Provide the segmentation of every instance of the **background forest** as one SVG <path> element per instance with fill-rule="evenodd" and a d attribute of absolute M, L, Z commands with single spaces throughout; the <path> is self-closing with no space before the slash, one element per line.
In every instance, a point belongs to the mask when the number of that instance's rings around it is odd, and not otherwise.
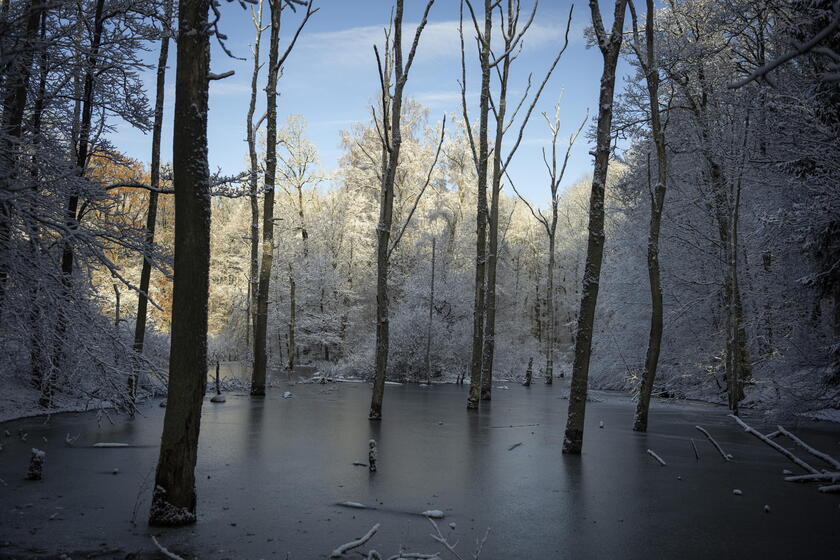
<path fill-rule="evenodd" d="M 745 383 L 743 404 L 794 412 L 840 407 L 840 89 L 838 3 L 825 0 L 786 2 L 671 0 L 659 6 L 654 19 L 660 102 L 668 163 L 660 242 L 664 328 L 654 395 L 727 401 L 726 357 L 737 353 Z M 0 377 L 9 402 L 60 406 L 72 396 L 129 406 L 135 375 L 144 391 L 165 383 L 172 294 L 171 279 L 175 219 L 169 169 L 127 158 L 107 134 L 120 123 L 161 134 L 153 93 L 140 80 L 147 56 L 172 35 L 171 4 L 125 0 L 2 2 L 3 123 L 0 203 Z M 375 361 L 376 254 L 382 162 L 381 110 L 340 131 L 341 155 L 337 172 L 328 171 L 308 135 L 306 115 L 292 115 L 277 131 L 273 241 L 267 309 L 266 345 L 270 368 L 312 365 L 328 376 L 373 377 Z M 473 318 L 478 176 L 463 113 L 449 114 L 441 146 L 441 116 L 409 97 L 402 105 L 402 145 L 394 184 L 393 235 L 401 236 L 389 259 L 390 343 L 388 378 L 396 381 L 457 380 L 468 376 Z M 494 374 L 497 379 L 521 380 L 531 358 L 538 381 L 553 355 L 553 375 L 570 376 L 586 254 L 591 177 L 567 177 L 547 208 L 517 196 L 516 177 L 504 176 L 499 200 Z M 590 386 L 635 392 L 643 371 L 650 313 L 647 250 L 657 164 L 644 71 L 628 37 L 621 52 L 627 72 L 617 86 L 612 127 L 613 151 L 606 191 L 605 252 L 594 331 Z M 260 215 L 265 199 L 266 135 L 251 107 L 247 130 L 232 131 L 231 150 L 241 151 L 243 175 L 213 179 L 209 321 L 211 361 L 251 361 L 257 281 L 252 264 L 265 230 Z M 560 183 L 567 145 L 594 140 L 594 121 L 565 112 L 561 102 L 556 113 L 535 114 L 528 125 L 556 142 L 518 150 L 545 150 L 545 197 Z M 822 44 L 752 80 L 752 73 L 834 25 Z M 558 134 L 558 120 L 583 124 L 579 138 Z M 555 244 L 547 235 L 553 214 L 556 218 Z M 289 18 L 309 18 L 300 6 Z"/>

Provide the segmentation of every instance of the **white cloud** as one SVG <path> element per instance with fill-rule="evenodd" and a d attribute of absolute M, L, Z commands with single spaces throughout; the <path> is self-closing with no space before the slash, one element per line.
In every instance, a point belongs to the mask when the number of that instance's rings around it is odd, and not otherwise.
<path fill-rule="evenodd" d="M 374 64 L 373 44 L 381 47 L 384 41 L 384 26 L 362 26 L 337 31 L 312 33 L 302 38 L 301 49 L 316 62 L 347 67 L 369 66 Z M 455 20 L 429 23 L 424 29 L 416 56 L 416 62 L 431 62 L 449 59 L 457 59 L 460 55 L 459 23 Z M 561 46 L 566 26 L 534 22 L 524 37 L 524 51 Z M 407 56 L 417 27 L 417 23 L 405 23 L 403 27 L 403 53 Z M 474 47 L 472 24 L 465 21 L 464 28 L 465 42 L 468 50 Z M 582 30 L 573 25 L 570 34 L 570 42 L 582 39 Z M 501 51 L 501 46 L 497 45 L 496 49 Z"/>

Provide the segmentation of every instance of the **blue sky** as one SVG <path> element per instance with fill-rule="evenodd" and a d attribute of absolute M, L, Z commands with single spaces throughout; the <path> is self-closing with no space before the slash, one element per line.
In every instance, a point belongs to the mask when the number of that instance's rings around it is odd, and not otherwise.
<path fill-rule="evenodd" d="M 279 87 L 279 120 L 281 124 L 289 114 L 302 114 L 308 122 L 308 134 L 320 151 L 322 167 L 328 171 L 336 169 L 341 152 L 340 131 L 369 118 L 369 107 L 379 87 L 372 43 L 382 44 L 382 29 L 387 25 L 392 3 L 386 0 L 315 0 L 320 9 L 311 19 L 285 67 Z M 553 113 L 553 106 L 562 96 L 561 137 L 565 139 L 578 126 L 587 108 L 595 113 L 602 60 L 597 48 L 586 48 L 582 30 L 591 22 L 588 5 L 581 1 L 575 6 L 569 45 L 545 89 L 509 171 L 521 193 L 541 206 L 548 201 L 548 181 L 540 149 L 549 146 L 550 133 L 540 112 Z M 460 66 L 458 31 L 459 0 L 436 0 L 406 87 L 407 95 L 429 108 L 432 124 L 446 115 L 460 114 L 459 80 Z M 213 73 L 235 70 L 235 76 L 210 83 L 209 150 L 211 168 L 232 174 L 245 169 L 247 151 L 244 126 L 250 90 L 250 62 L 231 59 L 214 43 L 211 64 Z M 564 0 L 542 0 L 534 24 L 526 36 L 524 52 L 514 65 L 509 98 L 516 101 L 526 85 L 529 71 L 538 84 L 562 44 L 570 3 Z M 248 59 L 255 35 L 250 13 L 234 2 L 224 6 L 220 29 L 228 36 L 227 46 L 236 56 Z M 122 124 L 111 139 L 120 150 L 141 161 L 149 162 L 151 137 Z M 591 170 L 590 143 L 582 134 L 573 152 L 563 185 L 569 185 Z M 170 52 L 162 152 L 164 161 L 171 159 L 172 114 L 175 56 L 174 45 Z M 422 0 L 407 0 L 404 19 L 405 51 L 425 5 Z M 477 112 L 478 68 L 474 48 L 468 51 L 468 85 L 473 118 Z M 296 27 L 299 17 L 286 9 L 280 37 L 284 45 Z M 143 74 L 151 96 L 154 91 L 154 71 Z M 611 4 L 603 1 L 605 20 L 611 20 Z M 157 45 L 148 54 L 149 63 L 157 61 Z M 259 104 L 264 107 L 265 95 L 260 91 Z M 267 47 L 268 33 L 263 34 L 263 47 Z M 524 0 L 524 8 L 530 11 L 532 4 Z M 264 88 L 265 71 L 260 80 Z"/>

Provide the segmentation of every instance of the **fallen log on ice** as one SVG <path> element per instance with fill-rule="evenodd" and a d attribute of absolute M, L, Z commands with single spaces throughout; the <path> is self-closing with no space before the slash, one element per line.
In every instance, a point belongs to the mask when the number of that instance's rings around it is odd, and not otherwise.
<path fill-rule="evenodd" d="M 744 430 L 759 439 L 805 470 L 813 474 L 820 474 L 818 470 L 799 458 L 791 452 L 748 425 L 742 420 L 738 416 L 730 415 Z"/>
<path fill-rule="evenodd" d="M 811 455 L 820 459 L 836 470 L 840 471 L 840 462 L 829 455 L 818 450 L 812 447 L 790 432 L 785 429 L 781 426 L 777 426 L 778 432 L 787 437 Z"/>

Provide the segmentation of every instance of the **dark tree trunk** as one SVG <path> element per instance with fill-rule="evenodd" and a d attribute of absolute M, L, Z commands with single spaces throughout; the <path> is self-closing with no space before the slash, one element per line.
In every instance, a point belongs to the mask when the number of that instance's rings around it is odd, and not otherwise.
<path fill-rule="evenodd" d="M 207 145 L 208 84 L 210 53 L 208 18 L 209 0 L 180 0 L 179 10 L 175 106 L 174 110 L 173 161 L 176 217 L 174 277 L 168 397 L 149 521 L 150 525 L 175 526 L 193 523 L 196 519 L 196 499 L 195 476 L 201 409 L 207 378 L 207 307 L 209 284 L 211 207 Z"/>
<path fill-rule="evenodd" d="M 571 454 L 580 454 L 582 450 L 591 348 L 604 245 L 605 188 L 610 155 L 612 110 L 614 96 L 616 67 L 622 41 L 626 4 L 627 0 L 616 0 L 612 31 L 608 37 L 603 26 L 597 0 L 589 0 L 590 8 L 598 42 L 604 61 L 600 87 L 599 109 L 596 133 L 596 146 L 595 165 L 590 197 L 587 253 L 582 286 L 582 294 L 575 341 L 574 358 L 568 410 L 568 416 L 562 453 Z"/>
<path fill-rule="evenodd" d="M 289 322 L 288 324 L 288 369 L 293 370 L 295 366 L 295 361 L 297 348 L 295 339 L 296 311 L 296 284 L 293 276 L 290 272 L 289 278 L 290 292 Z"/>
<path fill-rule="evenodd" d="M 266 346 L 267 336 L 268 302 L 274 246 L 274 215 L 275 181 L 277 162 L 276 152 L 277 136 L 277 86 L 279 75 L 279 41 L 282 0 L 269 0 L 271 20 L 268 79 L 266 90 L 267 109 L 266 114 L 267 124 L 264 190 L 262 261 L 260 266 L 256 313 L 256 325 L 254 331 L 254 359 L 251 388 L 251 396 L 265 396 L 267 365 L 267 351 Z"/>
<path fill-rule="evenodd" d="M 488 128 L 490 89 L 490 46 L 492 31 L 492 0 L 484 0 L 485 15 L 484 30 L 480 50 L 480 64 L 482 76 L 480 96 L 477 184 L 477 205 L 476 220 L 477 226 L 474 310 L 471 359 L 470 366 L 470 389 L 467 404 L 467 409 L 476 409 L 481 395 L 484 335 L 486 313 L 485 306 L 486 302 L 485 287 L 487 256 L 487 229 L 488 215 L 487 192 L 487 177 L 489 153 L 488 142 Z"/>
<path fill-rule="evenodd" d="M 165 91 L 165 78 L 169 47 L 169 37 L 171 30 L 172 0 L 165 3 L 156 80 L 156 90 L 151 157 L 151 171 L 150 185 L 152 189 L 149 194 L 146 224 L 145 252 L 142 265 L 138 297 L 138 303 L 133 346 L 136 353 L 143 354 L 148 310 L 148 296 L 150 287 L 151 267 L 151 260 L 149 256 L 153 246 L 155 233 L 158 202 L 158 194 L 154 189 L 160 188 L 160 151 Z M 132 403 L 136 396 L 139 373 L 135 367 L 129 379 L 129 392 Z"/>
<path fill-rule="evenodd" d="M 647 0 L 646 31 L 646 61 L 642 60 L 640 49 L 637 53 L 645 71 L 649 96 L 651 133 L 655 143 L 657 159 L 657 183 L 651 195 L 651 212 L 647 256 L 651 302 L 651 314 L 649 338 L 643 375 L 634 420 L 634 431 L 644 432 L 647 430 L 649 406 L 659 359 L 663 329 L 663 302 L 659 255 L 659 242 L 667 179 L 667 161 L 664 131 L 662 125 L 659 104 L 659 68 L 656 62 L 654 39 L 654 0 Z"/>
<path fill-rule="evenodd" d="M 250 232 L 250 258 L 249 281 L 248 314 L 248 325 L 246 334 L 256 331 L 259 287 L 259 203 L 258 180 L 259 165 L 256 146 L 256 127 L 254 121 L 254 115 L 257 101 L 258 79 L 261 66 L 260 61 L 260 54 L 262 29 L 262 0 L 260 0 L 258 13 L 254 13 L 255 37 L 255 43 L 253 49 L 254 62 L 251 83 L 251 93 L 246 123 L 246 128 L 250 167 L 249 178 L 249 196 L 251 215 Z"/>

